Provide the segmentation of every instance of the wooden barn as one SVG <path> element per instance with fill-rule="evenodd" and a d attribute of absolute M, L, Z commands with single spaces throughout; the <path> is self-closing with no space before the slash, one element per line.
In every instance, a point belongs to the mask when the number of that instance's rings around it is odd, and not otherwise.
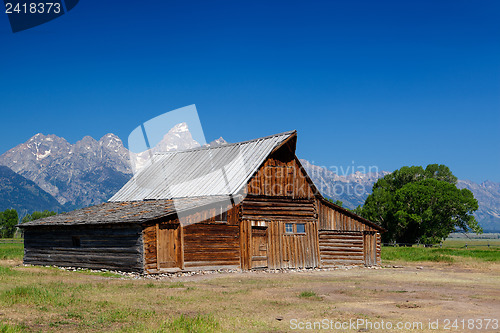
<path fill-rule="evenodd" d="M 100 268 L 153 273 L 178 270 L 284 268 L 325 267 L 348 264 L 377 265 L 380 261 L 380 234 L 385 229 L 361 217 L 324 199 L 304 170 L 295 154 L 297 134 L 293 131 L 249 141 L 213 147 L 205 147 L 183 151 L 156 154 L 151 163 L 135 176 L 106 203 L 22 224 L 25 238 L 25 251 L 24 260 L 25 264 Z"/>

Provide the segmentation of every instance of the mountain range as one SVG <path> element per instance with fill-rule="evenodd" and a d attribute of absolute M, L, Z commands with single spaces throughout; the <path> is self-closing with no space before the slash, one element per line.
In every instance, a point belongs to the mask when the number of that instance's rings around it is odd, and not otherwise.
<path fill-rule="evenodd" d="M 201 146 L 192 137 L 186 124 L 182 122 L 171 129 L 155 147 L 142 152 L 134 153 L 125 148 L 121 139 L 113 134 L 106 134 L 98 141 L 88 136 L 73 144 L 58 136 L 37 134 L 25 142 L 0 155 L 0 164 L 9 168 L 0 168 L 0 208 L 22 208 L 29 211 L 46 209 L 55 210 L 70 210 L 100 203 L 106 201 L 132 177 L 133 170 L 137 171 L 148 163 L 148 159 L 156 152 L 190 149 Z M 391 172 L 385 171 L 366 173 L 356 172 L 344 175 L 339 175 L 325 167 L 315 165 L 301 158 L 304 168 L 323 195 L 334 200 L 341 200 L 344 206 L 351 209 L 363 204 L 366 198 L 371 192 L 373 184 L 380 178 Z M 500 183 L 488 181 L 478 184 L 468 180 L 459 180 L 457 187 L 471 189 L 479 203 L 479 209 L 475 214 L 483 229 L 490 231 L 500 231 Z M 221 136 L 207 145 L 212 146 L 228 144 Z M 35 196 L 23 195 L 27 191 Z"/>
<path fill-rule="evenodd" d="M 57 200 L 51 195 L 43 190 L 34 182 L 16 173 L 7 167 L 0 165 L 0 211 L 8 209 L 15 209 L 21 214 L 29 213 L 33 211 L 38 211 L 49 210 L 59 212 L 63 210 L 63 208 Z"/>
<path fill-rule="evenodd" d="M 128 150 L 124 148 L 121 140 L 113 134 L 107 134 L 98 141 L 88 136 L 72 145 L 64 139 L 54 135 L 37 134 L 25 142 L 15 147 L 0 156 L 0 164 L 8 167 L 18 174 L 34 182 L 42 189 L 51 195 L 67 210 L 97 204 L 105 201 L 128 181 L 131 176 L 130 164 L 128 160 Z"/>
<path fill-rule="evenodd" d="M 475 213 L 476 218 L 485 231 L 496 232 L 500 232 L 500 183 L 496 183 L 491 181 L 485 181 L 480 184 L 475 183 L 469 180 L 458 180 L 457 185 L 458 188 L 466 188 L 472 191 L 479 204 L 479 208 Z"/>
<path fill-rule="evenodd" d="M 339 175 L 325 167 L 315 165 L 304 159 L 300 159 L 304 168 L 318 189 L 324 196 L 334 200 L 339 200 L 343 202 L 343 206 L 350 209 L 353 209 L 360 205 L 363 205 L 367 197 L 370 193 L 375 182 L 380 178 L 390 173 L 386 171 L 365 173 L 358 171 L 344 175 Z"/>

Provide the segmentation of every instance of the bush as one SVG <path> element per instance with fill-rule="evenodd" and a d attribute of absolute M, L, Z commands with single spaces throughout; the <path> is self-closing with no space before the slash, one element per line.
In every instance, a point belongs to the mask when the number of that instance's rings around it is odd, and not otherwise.
<path fill-rule="evenodd" d="M 8 209 L 3 212 L 0 212 L 0 237 L 3 238 L 11 238 L 13 237 L 16 230 L 16 226 L 18 223 L 18 215 L 16 210 L 14 209 Z"/>

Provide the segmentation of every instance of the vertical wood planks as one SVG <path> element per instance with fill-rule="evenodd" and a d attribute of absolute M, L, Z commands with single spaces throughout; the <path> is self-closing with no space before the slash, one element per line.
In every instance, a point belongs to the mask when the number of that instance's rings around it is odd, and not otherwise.
<path fill-rule="evenodd" d="M 240 224 L 240 256 L 241 268 L 246 270 L 250 269 L 250 253 L 251 229 L 251 221 L 242 220 Z"/>
<path fill-rule="evenodd" d="M 316 199 L 316 204 L 318 208 L 318 212 L 319 230 L 333 230 L 356 231 L 377 231 L 377 230 L 361 221 L 361 219 L 348 215 L 337 208 L 326 204 L 320 199 Z"/>
<path fill-rule="evenodd" d="M 180 227 L 178 223 L 175 224 L 171 223 L 157 223 L 157 259 L 158 269 L 167 268 L 179 268 L 182 266 L 180 262 L 181 255 L 180 254 L 181 250 L 180 245 L 180 238 L 179 240 L 180 233 L 179 231 Z"/>
<path fill-rule="evenodd" d="M 157 245 L 156 234 L 157 224 L 150 224 L 152 225 L 147 225 L 143 227 L 143 233 L 144 255 L 144 268 L 146 272 L 150 272 L 157 269 Z"/>
<path fill-rule="evenodd" d="M 308 198 L 313 199 L 315 195 L 314 191 L 307 179 L 306 173 L 296 161 L 294 153 L 282 150 L 275 153 L 268 158 L 247 185 L 247 193 L 253 195 L 275 197 Z"/>
<path fill-rule="evenodd" d="M 376 258 L 377 265 L 381 265 L 381 237 L 380 233 L 376 233 L 376 253 L 377 251 L 376 255 L 377 259 Z"/>

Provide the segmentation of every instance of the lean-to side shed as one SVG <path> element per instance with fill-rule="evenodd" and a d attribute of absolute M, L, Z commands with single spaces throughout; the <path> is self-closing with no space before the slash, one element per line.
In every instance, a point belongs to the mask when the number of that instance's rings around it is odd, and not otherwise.
<path fill-rule="evenodd" d="M 295 155 L 297 133 L 293 131 L 248 141 L 214 147 L 205 147 L 183 151 L 156 154 L 150 163 L 126 184 L 106 203 L 22 224 L 25 236 L 25 263 L 30 264 L 101 268 L 154 273 L 165 271 L 228 268 L 281 268 L 322 267 L 341 264 L 356 264 L 375 265 L 380 262 L 380 233 L 385 229 L 325 200 L 318 191 Z"/>

